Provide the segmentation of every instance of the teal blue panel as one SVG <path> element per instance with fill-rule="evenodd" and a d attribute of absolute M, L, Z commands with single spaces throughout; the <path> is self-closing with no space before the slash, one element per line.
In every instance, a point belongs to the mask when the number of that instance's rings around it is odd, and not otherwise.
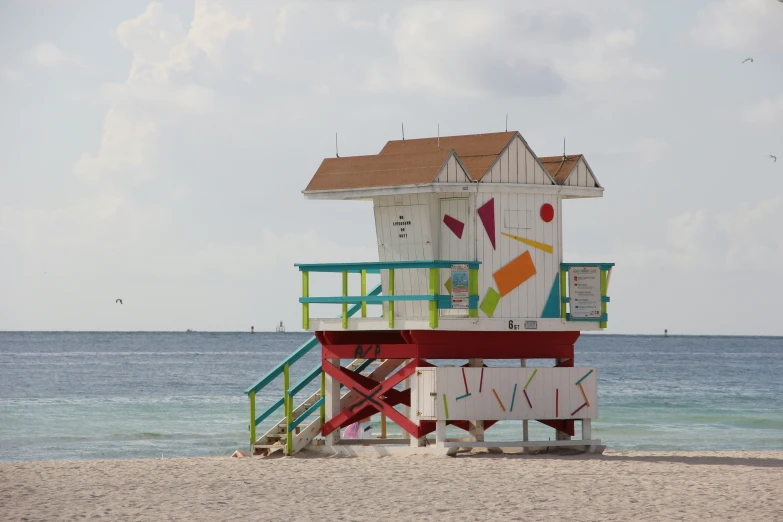
<path fill-rule="evenodd" d="M 560 302 L 559 273 L 557 273 L 555 277 L 553 285 L 548 298 L 541 314 L 541 318 L 560 318 Z"/>

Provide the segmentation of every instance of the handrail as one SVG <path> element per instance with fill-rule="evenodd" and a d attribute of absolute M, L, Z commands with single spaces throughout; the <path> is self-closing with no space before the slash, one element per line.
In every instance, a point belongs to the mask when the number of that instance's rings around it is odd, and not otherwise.
<path fill-rule="evenodd" d="M 321 409 L 321 414 L 323 418 L 325 401 L 324 388 L 324 374 L 320 365 L 312 370 L 296 384 L 293 388 L 289 389 L 289 369 L 292 364 L 300 359 L 320 342 L 313 336 L 252 386 L 245 390 L 250 402 L 250 426 L 249 424 L 251 451 L 253 445 L 256 441 L 256 427 L 283 405 L 285 410 L 287 428 L 286 445 L 286 453 L 290 455 L 292 448 L 292 439 L 291 430 L 294 395 L 300 391 L 316 377 L 321 375 L 321 398 L 317 403 Z M 256 393 L 282 374 L 284 375 L 283 397 L 264 411 L 260 416 L 256 417 Z M 366 305 L 356 304 L 348 310 L 344 310 L 343 316 L 351 316 L 361 310 L 364 316 L 366 312 Z M 377 285 L 368 295 L 374 297 L 381 293 L 383 285 Z M 314 411 L 313 405 L 307 411 L 308 415 Z M 303 420 L 300 415 L 294 427 Z"/>
<path fill-rule="evenodd" d="M 288 434 L 293 430 L 315 411 L 321 407 L 325 402 L 325 397 L 322 397 L 312 405 L 304 412 L 287 426 Z"/>
<path fill-rule="evenodd" d="M 410 261 L 395 261 L 352 263 L 294 264 L 302 274 L 302 297 L 298 300 L 302 305 L 302 321 L 303 329 L 308 330 L 310 321 L 309 304 L 341 304 L 343 308 L 342 319 L 342 329 L 348 329 L 348 319 L 347 308 L 348 304 L 359 304 L 362 308 L 362 317 L 366 317 L 366 304 L 386 304 L 388 308 L 388 328 L 394 328 L 395 315 L 394 304 L 399 301 L 428 301 L 430 329 L 438 328 L 438 310 L 454 308 L 451 295 L 439 295 L 439 270 L 452 268 L 454 264 L 466 265 L 468 269 L 468 317 L 477 318 L 479 301 L 478 290 L 478 271 L 481 261 L 435 260 L 412 260 Z M 429 293 L 421 295 L 395 295 L 395 271 L 404 269 L 428 269 Z M 322 273 L 342 273 L 342 295 L 334 297 L 311 297 L 309 293 L 309 272 Z M 365 290 L 366 273 L 379 271 L 388 270 L 388 288 L 385 296 L 367 296 Z M 348 273 L 361 273 L 361 296 L 352 296 L 348 294 Z"/>
<path fill-rule="evenodd" d="M 411 261 L 366 262 L 340 263 L 310 264 L 295 264 L 294 266 L 298 267 L 300 272 L 341 272 L 358 273 L 365 269 L 369 273 L 374 273 L 370 270 L 397 269 L 412 269 L 431 268 L 448 269 L 454 264 L 467 264 L 470 269 L 478 269 L 481 262 L 477 261 L 447 260 L 413 260 Z"/>

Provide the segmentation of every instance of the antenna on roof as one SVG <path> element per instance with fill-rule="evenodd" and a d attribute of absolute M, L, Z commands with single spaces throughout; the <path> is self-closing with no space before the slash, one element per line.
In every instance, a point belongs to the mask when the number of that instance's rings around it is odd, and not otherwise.
<path fill-rule="evenodd" d="M 507 133 L 508 129 L 508 113 L 506 115 L 505 126 L 505 130 Z"/>
<path fill-rule="evenodd" d="M 439 124 L 437 125 L 437 129 L 438 135 L 437 133 L 438 139 L 437 143 L 438 145 L 438 149 L 440 148 L 439 143 Z"/>
<path fill-rule="evenodd" d="M 405 141 L 404 134 L 404 122 L 401 123 L 402 135 L 402 139 L 403 143 Z"/>
<path fill-rule="evenodd" d="M 339 158 L 338 142 L 337 139 L 337 133 L 335 133 L 335 141 L 336 157 Z"/>
<path fill-rule="evenodd" d="M 564 159 L 567 158 L 566 151 L 566 138 L 564 137 L 563 153 L 563 157 Z"/>

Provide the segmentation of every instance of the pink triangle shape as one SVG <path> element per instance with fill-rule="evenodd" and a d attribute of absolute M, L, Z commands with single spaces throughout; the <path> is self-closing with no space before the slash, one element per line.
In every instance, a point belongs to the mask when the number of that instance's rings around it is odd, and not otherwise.
<path fill-rule="evenodd" d="M 443 223 L 461 240 L 464 229 L 464 223 L 446 214 L 443 219 Z"/>
<path fill-rule="evenodd" d="M 492 198 L 479 208 L 477 212 L 493 246 L 493 250 L 496 250 L 495 230 L 494 207 L 494 198 Z"/>

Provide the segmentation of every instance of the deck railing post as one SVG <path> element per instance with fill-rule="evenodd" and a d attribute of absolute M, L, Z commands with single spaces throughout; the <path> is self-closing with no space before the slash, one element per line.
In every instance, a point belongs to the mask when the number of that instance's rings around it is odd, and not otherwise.
<path fill-rule="evenodd" d="M 438 294 L 439 278 L 439 268 L 429 268 L 429 293 L 434 296 Z M 429 302 L 429 320 L 430 328 L 434 329 L 438 329 L 438 320 L 439 310 L 437 301 L 433 299 L 433 300 Z"/>
<path fill-rule="evenodd" d="M 321 382 L 320 384 L 321 396 L 324 400 L 320 408 L 320 414 L 321 426 L 325 425 L 326 403 L 325 397 L 326 395 L 326 373 L 322 369 L 321 374 Z"/>
<path fill-rule="evenodd" d="M 600 285 L 601 295 L 602 299 L 601 306 L 602 317 L 606 317 L 607 309 L 607 305 L 605 299 L 604 299 L 607 295 L 607 271 L 602 268 L 600 270 Z M 602 321 L 598 323 L 600 328 L 606 328 L 608 322 Z"/>
<path fill-rule="evenodd" d="M 388 308 L 389 312 L 388 321 L 389 328 L 394 328 L 394 301 L 389 299 L 388 304 Z M 389 289 L 388 296 L 395 296 L 394 286 L 395 288 L 395 280 L 394 269 L 389 269 Z"/>
<path fill-rule="evenodd" d="M 347 330 L 348 326 L 348 303 L 343 301 L 342 306 L 342 328 Z M 348 294 L 348 272 L 343 270 L 342 275 L 342 296 L 347 298 Z"/>
<path fill-rule="evenodd" d="M 567 318 L 567 303 L 563 302 L 563 298 L 566 297 L 567 281 L 567 270 L 561 268 L 560 273 L 560 293 L 561 301 L 560 305 L 561 309 L 561 318 Z"/>
<path fill-rule="evenodd" d="M 478 269 L 470 269 L 469 274 L 469 298 L 472 302 L 474 296 L 478 299 Z M 469 305 L 469 317 L 474 318 L 478 318 L 478 307 L 475 308 L 471 305 Z"/>
<path fill-rule="evenodd" d="M 367 270 L 361 270 L 361 296 L 364 297 L 367 295 L 366 290 L 366 278 Z M 367 315 L 367 305 L 366 301 L 361 301 L 361 317 L 366 319 Z"/>
<path fill-rule="evenodd" d="M 250 408 L 250 450 L 251 456 L 253 453 L 253 446 L 256 441 L 256 416 L 255 391 L 251 391 L 249 394 Z"/>
<path fill-rule="evenodd" d="M 285 455 L 292 455 L 292 448 L 293 444 L 291 427 L 293 412 L 293 397 L 289 396 L 288 392 L 290 384 L 290 372 L 289 365 L 285 364 L 283 373 L 284 381 L 283 385 L 284 391 L 284 401 L 286 421 L 286 444 Z"/>
<path fill-rule="evenodd" d="M 302 293 L 305 298 L 309 297 L 309 272 L 303 270 L 302 275 Z M 303 303 L 302 316 L 302 323 L 304 331 L 309 329 L 309 303 Z"/>

